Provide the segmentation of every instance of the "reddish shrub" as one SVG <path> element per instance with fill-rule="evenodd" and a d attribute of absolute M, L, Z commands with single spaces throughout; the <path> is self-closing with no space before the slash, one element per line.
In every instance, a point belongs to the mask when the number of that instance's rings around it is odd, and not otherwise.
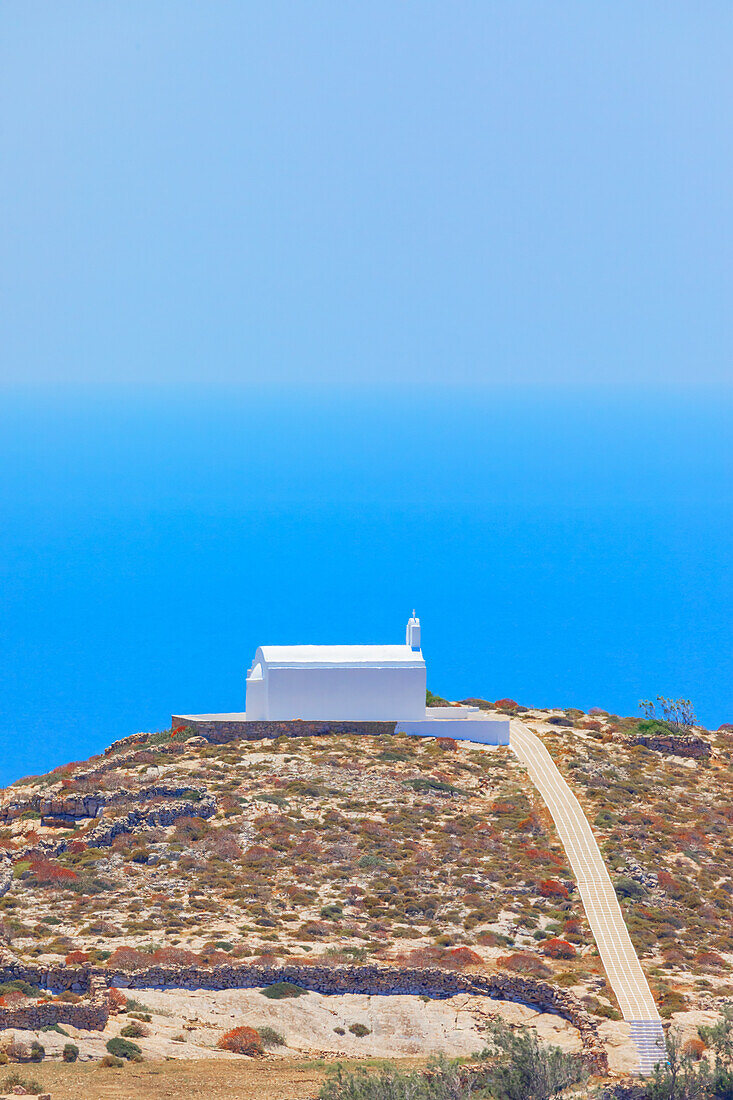
<path fill-rule="evenodd" d="M 218 829 L 207 836 L 202 842 L 201 847 L 208 853 L 221 859 L 230 861 L 241 859 L 242 849 L 235 835 L 227 829 Z"/>
<path fill-rule="evenodd" d="M 696 962 L 704 966 L 708 966 L 717 969 L 729 969 L 729 966 L 723 957 L 717 952 L 713 950 L 701 950 L 695 955 Z"/>
<path fill-rule="evenodd" d="M 220 1049 L 247 1056 L 260 1056 L 264 1054 L 264 1047 L 259 1034 L 253 1027 L 241 1026 L 233 1029 L 222 1036 L 217 1045 Z"/>
<path fill-rule="evenodd" d="M 500 946 L 500 941 L 496 933 L 487 930 L 479 933 L 476 937 L 476 942 L 483 946 L 497 947 Z"/>
<path fill-rule="evenodd" d="M 114 987 L 110 987 L 108 990 L 108 999 L 111 1011 L 116 1011 L 126 1006 L 127 998 L 124 994 Z"/>
<path fill-rule="evenodd" d="M 566 867 L 566 862 L 564 857 L 548 849 L 540 849 L 535 846 L 529 846 L 525 848 L 525 853 L 529 859 L 541 862 L 550 862 L 557 867 Z M 535 815 L 533 820 L 538 824 L 540 823 Z"/>
<path fill-rule="evenodd" d="M 126 946 L 122 946 L 117 948 L 110 957 L 107 964 L 110 969 L 117 969 L 130 970 L 143 968 L 150 965 L 151 956 L 134 948 Z"/>
<path fill-rule="evenodd" d="M 436 740 L 436 744 L 440 749 L 450 751 L 456 751 L 458 746 L 454 738 L 447 737 L 438 737 Z"/>
<path fill-rule="evenodd" d="M 301 935 L 318 937 L 327 936 L 333 929 L 331 925 L 324 921 L 314 920 L 309 920 L 302 925 L 300 931 Z"/>
<path fill-rule="evenodd" d="M 551 976 L 552 970 L 537 956 L 521 952 L 497 958 L 497 965 L 521 974 L 527 974 L 534 977 L 543 978 Z"/>
<path fill-rule="evenodd" d="M 72 854 L 79 854 L 87 850 L 88 846 L 83 840 L 75 839 L 70 842 L 68 850 Z"/>
<path fill-rule="evenodd" d="M 461 969 L 469 966 L 482 965 L 484 960 L 478 953 L 465 946 L 449 950 L 449 955 L 452 963 Z"/>
<path fill-rule="evenodd" d="M 565 934 L 579 934 L 582 930 L 582 921 L 577 917 L 570 917 L 565 923 L 564 930 Z"/>
<path fill-rule="evenodd" d="M 276 854 L 272 848 L 254 844 L 247 849 L 242 858 L 246 863 L 256 863 L 264 861 L 271 861 Z"/>
<path fill-rule="evenodd" d="M 75 769 L 79 767 L 81 762 L 70 762 L 59 766 L 50 773 L 53 775 L 70 775 Z"/>
<path fill-rule="evenodd" d="M 5 1002 L 7 1007 L 17 1007 L 21 1005 L 25 1005 L 29 999 L 22 991 L 11 991 L 5 995 Z"/>
<path fill-rule="evenodd" d="M 543 954 L 550 958 L 557 959 L 570 959 L 575 958 L 577 954 L 576 950 L 570 942 L 558 937 L 552 937 L 543 942 L 542 949 Z"/>
<path fill-rule="evenodd" d="M 231 957 L 227 952 L 217 949 L 205 951 L 200 956 L 199 961 L 205 965 L 212 967 L 231 962 Z"/>
<path fill-rule="evenodd" d="M 462 947 L 451 949 L 435 946 L 426 946 L 415 948 L 401 959 L 406 965 L 414 967 L 440 967 L 446 969 L 462 969 L 468 966 L 483 964 L 483 959 L 477 953 L 466 947 Z"/>
<path fill-rule="evenodd" d="M 209 830 L 209 825 L 203 818 L 194 815 L 179 818 L 176 823 L 174 829 L 174 835 L 176 840 L 184 841 L 196 841 L 202 838 Z"/>
<path fill-rule="evenodd" d="M 718 732 L 733 732 L 733 723 L 725 723 L 718 727 Z"/>
<path fill-rule="evenodd" d="M 32 857 L 30 869 L 33 876 L 39 884 L 62 884 L 76 881 L 78 877 L 74 871 L 61 865 L 57 861 L 43 857 Z"/>
<path fill-rule="evenodd" d="M 85 963 L 89 961 L 89 957 L 88 954 L 82 951 L 77 950 L 71 952 L 65 957 L 65 965 L 76 965 Z"/>
<path fill-rule="evenodd" d="M 187 949 L 174 947 L 165 947 L 157 950 L 150 956 L 148 956 L 148 960 L 156 965 L 169 966 L 191 966 L 199 964 L 201 960 L 199 955 Z"/>
<path fill-rule="evenodd" d="M 598 707 L 592 707 L 587 712 L 589 716 L 608 717 L 608 712 Z"/>
<path fill-rule="evenodd" d="M 678 897 L 683 891 L 681 884 L 667 871 L 662 870 L 658 872 L 658 886 L 672 897 Z"/>
<path fill-rule="evenodd" d="M 518 709 L 518 703 L 512 699 L 508 698 L 503 698 L 496 701 L 495 706 L 498 709 Z"/>
<path fill-rule="evenodd" d="M 685 1055 L 696 1061 L 700 1060 L 706 1048 L 706 1044 L 698 1037 L 690 1037 L 684 1044 L 682 1051 L 683 1055 Z"/>
<path fill-rule="evenodd" d="M 567 899 L 569 896 L 569 891 L 564 885 L 556 880 L 548 879 L 540 881 L 539 888 L 540 895 L 547 898 Z"/>

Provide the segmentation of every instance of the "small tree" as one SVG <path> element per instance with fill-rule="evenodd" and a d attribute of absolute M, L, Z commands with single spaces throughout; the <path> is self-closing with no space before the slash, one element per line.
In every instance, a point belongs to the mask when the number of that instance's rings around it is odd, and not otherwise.
<path fill-rule="evenodd" d="M 646 720 L 663 722 L 678 733 L 687 733 L 698 723 L 691 700 L 682 698 L 674 699 L 657 695 L 656 701 L 648 700 L 641 700 L 639 705 Z M 659 714 L 656 708 L 659 704 Z"/>
<path fill-rule="evenodd" d="M 699 1037 L 712 1052 L 710 1075 L 712 1079 L 712 1096 L 723 1098 L 733 1097 L 733 1006 L 727 1005 L 722 1008 L 722 1019 L 711 1027 L 699 1027 Z M 704 1064 L 703 1071 L 708 1070 Z"/>
<path fill-rule="evenodd" d="M 462 1075 L 459 1065 L 441 1057 L 428 1062 L 427 1072 L 403 1072 L 388 1064 L 373 1073 L 359 1067 L 355 1072 L 346 1071 L 340 1064 L 330 1071 L 326 1082 L 319 1092 L 320 1100 L 469 1100 L 473 1096 L 477 1096 L 469 1075 Z"/>
<path fill-rule="evenodd" d="M 483 1079 L 491 1095 L 506 1100 L 551 1100 L 569 1086 L 587 1080 L 588 1069 L 582 1058 L 564 1052 L 558 1047 L 540 1042 L 535 1031 L 530 1029 L 514 1030 L 499 1019 L 489 1024 L 491 1046 L 480 1056 L 488 1060 L 494 1059 Z"/>
<path fill-rule="evenodd" d="M 666 1039 L 666 1063 L 660 1063 L 655 1067 L 654 1074 L 647 1088 L 647 1100 L 704 1100 L 715 1095 L 708 1090 L 707 1065 L 703 1063 L 699 1071 L 694 1058 L 684 1052 L 676 1034 L 669 1034 Z"/>

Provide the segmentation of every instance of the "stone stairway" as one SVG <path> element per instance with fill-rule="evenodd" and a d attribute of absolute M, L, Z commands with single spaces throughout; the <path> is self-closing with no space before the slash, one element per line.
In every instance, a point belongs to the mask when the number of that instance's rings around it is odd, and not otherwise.
<path fill-rule="evenodd" d="M 650 1075 L 657 1064 L 666 1062 L 665 1040 L 660 1018 L 654 1019 L 630 1020 L 630 1033 L 639 1053 L 639 1073 L 643 1075 Z"/>
<path fill-rule="evenodd" d="M 629 1023 L 630 1033 L 639 1055 L 639 1073 L 646 1075 L 652 1073 L 655 1065 L 666 1060 L 664 1035 L 655 1002 L 628 932 L 611 879 L 592 830 L 579 802 L 560 773 L 541 739 L 519 720 L 511 720 L 511 746 L 548 807 L 576 878 L 580 895 L 610 984 L 615 992 L 623 1018 Z"/>

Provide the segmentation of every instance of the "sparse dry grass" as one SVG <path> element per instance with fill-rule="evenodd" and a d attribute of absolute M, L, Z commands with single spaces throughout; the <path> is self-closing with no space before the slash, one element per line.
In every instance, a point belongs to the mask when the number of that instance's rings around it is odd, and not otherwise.
<path fill-rule="evenodd" d="M 53 960 L 81 950 L 94 962 L 186 961 L 185 950 L 210 963 L 255 957 L 405 960 L 420 947 L 443 953 L 444 965 L 492 964 L 496 956 L 512 945 L 540 955 L 542 940 L 572 925 L 579 950 L 593 950 L 563 852 L 547 814 L 509 750 L 477 751 L 468 746 L 402 737 L 334 736 L 212 746 L 178 746 L 171 756 L 170 741 L 67 768 L 51 787 L 43 776 L 30 787 L 14 786 L 16 798 L 41 783 L 46 794 L 144 788 L 158 782 L 201 785 L 217 797 L 217 815 L 206 822 L 192 813 L 174 825 L 117 837 L 110 848 L 86 848 L 87 821 L 70 830 L 51 830 L 23 820 L 4 830 L 1 842 L 16 853 L 16 881 L 0 909 L 14 951 L 22 957 Z M 40 874 L 27 851 L 38 836 L 71 839 L 70 848 Z M 550 895 L 540 884 L 560 880 L 566 884 Z M 123 802 L 105 815 L 125 814 L 129 807 Z"/>
<path fill-rule="evenodd" d="M 326 1073 L 327 1063 L 321 1061 L 299 1062 L 271 1058 L 252 1060 L 219 1060 L 150 1062 L 137 1065 L 126 1065 L 120 1069 L 102 1068 L 96 1063 L 76 1063 L 69 1065 L 59 1062 L 46 1062 L 32 1067 L 32 1074 L 56 1100 L 117 1100 L 250 1100 L 303 1100 L 307 1097 L 316 1097 Z M 422 1061 L 410 1059 L 400 1063 L 409 1068 L 422 1065 Z M 345 1064 L 355 1066 L 346 1059 Z"/>

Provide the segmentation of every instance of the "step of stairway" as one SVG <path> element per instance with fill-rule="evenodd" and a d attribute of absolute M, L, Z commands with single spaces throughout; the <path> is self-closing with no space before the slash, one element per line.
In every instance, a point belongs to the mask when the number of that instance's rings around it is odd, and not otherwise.
<path fill-rule="evenodd" d="M 664 1033 L 660 1019 L 630 1020 L 630 1034 L 635 1043 L 639 1057 L 639 1072 L 643 1075 L 650 1075 L 657 1064 L 666 1062 L 666 1051 Z"/>

